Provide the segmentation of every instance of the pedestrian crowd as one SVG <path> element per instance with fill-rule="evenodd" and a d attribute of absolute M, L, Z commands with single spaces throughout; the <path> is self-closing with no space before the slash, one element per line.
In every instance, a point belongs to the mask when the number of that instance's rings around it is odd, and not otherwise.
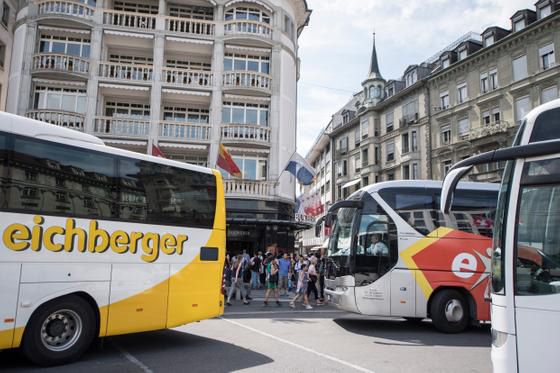
<path fill-rule="evenodd" d="M 233 256 L 227 255 L 224 270 L 225 285 L 227 290 L 226 305 L 231 306 L 232 299 L 235 295 L 236 291 L 240 292 L 243 304 L 248 305 L 251 299 L 251 291 L 255 289 L 265 289 L 264 306 L 268 306 L 271 299 L 275 300 L 276 306 L 281 306 L 280 297 L 291 297 L 290 308 L 296 308 L 296 303 L 301 302 L 306 309 L 312 309 L 311 300 L 312 296 L 316 305 L 322 305 L 325 301 L 324 293 L 326 265 L 326 259 L 323 251 L 310 256 L 284 253 L 280 252 L 275 244 L 268 246 L 264 255 L 258 251 L 252 258 L 244 249 L 242 254 Z"/>

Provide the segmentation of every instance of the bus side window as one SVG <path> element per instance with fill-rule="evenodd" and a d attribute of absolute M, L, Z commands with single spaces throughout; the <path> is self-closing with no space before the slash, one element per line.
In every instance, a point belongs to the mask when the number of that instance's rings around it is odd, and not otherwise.
<path fill-rule="evenodd" d="M 560 164 L 560 159 L 531 162 L 526 164 L 523 171 L 519 207 L 517 218 L 516 245 L 516 295 L 536 295 L 560 293 L 560 233 L 558 229 L 560 225 L 560 180 L 557 175 Z"/>

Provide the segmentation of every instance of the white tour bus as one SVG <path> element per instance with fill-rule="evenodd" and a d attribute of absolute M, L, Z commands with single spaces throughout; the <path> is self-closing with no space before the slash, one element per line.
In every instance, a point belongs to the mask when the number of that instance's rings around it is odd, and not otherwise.
<path fill-rule="evenodd" d="M 445 178 L 442 193 L 441 211 L 445 213 L 453 208 L 455 191 L 458 180 L 471 170 L 473 166 L 493 162 L 507 161 L 502 180 L 497 209 L 493 244 L 491 294 L 492 338 L 492 359 L 494 372 L 503 373 L 553 371 L 560 367 L 560 356 L 556 343 L 560 332 L 560 99 L 540 106 L 528 113 L 520 127 L 512 147 L 497 150 L 472 157 L 454 165 Z"/>
<path fill-rule="evenodd" d="M 489 320 L 489 305 L 484 299 L 488 294 L 489 268 L 493 216 L 498 194 L 498 185 L 479 183 L 463 183 L 459 185 L 457 201 L 453 214 L 443 215 L 438 211 L 441 183 L 436 181 L 413 180 L 382 182 L 362 188 L 347 199 L 334 204 L 328 211 L 325 224 L 329 225 L 335 221 L 329 243 L 325 291 L 339 308 L 347 311 L 368 315 L 391 316 L 403 317 L 411 321 L 419 321 L 429 316 L 438 330 L 451 333 L 463 331 L 470 323 Z"/>
<path fill-rule="evenodd" d="M 222 275 L 225 252 L 225 203 L 221 174 L 213 170 L 105 146 L 99 138 L 76 131 L 5 113 L 0 113 L 0 261 L 0 350 L 21 347 L 25 355 L 37 364 L 50 365 L 65 363 L 79 358 L 95 338 L 173 327 L 223 314 Z"/>

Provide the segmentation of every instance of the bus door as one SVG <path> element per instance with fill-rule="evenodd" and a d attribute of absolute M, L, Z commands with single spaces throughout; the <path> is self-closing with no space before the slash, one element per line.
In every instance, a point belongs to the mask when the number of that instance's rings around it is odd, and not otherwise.
<path fill-rule="evenodd" d="M 397 261 L 397 242 L 396 229 L 390 218 L 368 193 L 364 198 L 364 207 L 360 213 L 359 225 L 356 234 L 356 242 L 353 249 L 353 271 L 355 279 L 355 294 L 357 308 L 361 314 L 387 316 L 391 314 L 391 286 L 389 273 Z"/>
<path fill-rule="evenodd" d="M 560 337 L 560 158 L 549 157 L 536 160 L 525 161 L 522 168 L 518 165 L 517 172 L 521 172 L 521 176 L 516 217 L 517 228 L 515 232 L 513 259 L 514 270 L 515 317 L 517 333 L 518 365 L 520 372 L 536 371 L 537 367 L 542 367 L 542 359 L 546 358 L 550 363 L 555 362 L 550 367 L 560 366 L 560 356 L 557 351 Z"/>

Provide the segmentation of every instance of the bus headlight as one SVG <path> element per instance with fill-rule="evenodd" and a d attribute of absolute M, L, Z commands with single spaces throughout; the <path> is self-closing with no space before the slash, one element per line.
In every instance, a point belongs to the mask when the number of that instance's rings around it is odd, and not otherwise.
<path fill-rule="evenodd" d="M 502 347 L 506 342 L 508 337 L 508 334 L 503 332 L 498 331 L 492 328 L 491 330 L 492 340 L 492 346 L 498 348 Z"/>

